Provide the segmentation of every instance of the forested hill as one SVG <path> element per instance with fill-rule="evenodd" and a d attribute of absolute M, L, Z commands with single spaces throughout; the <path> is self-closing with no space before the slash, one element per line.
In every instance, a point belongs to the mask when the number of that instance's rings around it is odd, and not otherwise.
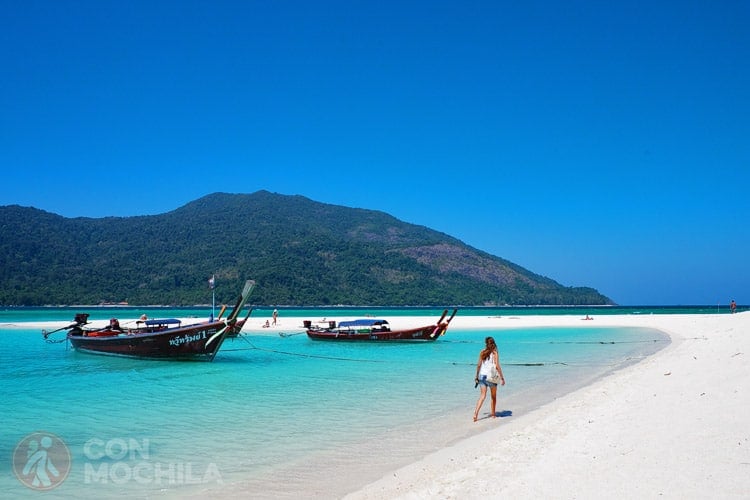
<path fill-rule="evenodd" d="M 0 207 L 0 305 L 64 305 L 127 301 L 131 305 L 190 305 L 211 303 L 207 280 L 215 274 L 217 303 L 233 302 L 245 279 L 255 279 L 258 283 L 250 302 L 262 305 L 446 305 L 556 305 L 611 304 L 609 299 L 591 288 L 568 288 L 505 260 L 473 248 L 446 234 L 404 222 L 381 212 L 318 203 L 302 196 L 287 196 L 261 191 L 251 194 L 211 194 L 171 212 L 153 216 L 90 218 L 67 218 L 33 208 L 14 206 Z"/>

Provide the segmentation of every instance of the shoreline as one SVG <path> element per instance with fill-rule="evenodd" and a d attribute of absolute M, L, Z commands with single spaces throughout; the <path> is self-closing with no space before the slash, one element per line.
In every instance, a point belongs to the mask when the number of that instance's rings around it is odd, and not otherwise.
<path fill-rule="evenodd" d="M 604 494 L 618 498 L 747 498 L 750 485 L 750 434 L 744 415 L 750 405 L 750 364 L 750 312 L 727 315 L 698 315 L 598 316 L 591 322 L 601 326 L 656 328 L 672 339 L 671 344 L 641 361 L 618 370 L 521 416 L 500 420 L 493 428 L 429 455 L 416 462 L 386 474 L 382 478 L 346 496 L 347 500 L 407 498 L 599 498 Z M 568 326 L 578 319 L 561 317 L 525 317 L 513 326 Z"/>
<path fill-rule="evenodd" d="M 750 487 L 750 435 L 743 417 L 750 402 L 750 311 L 729 315 L 702 314 L 594 315 L 590 322 L 573 315 L 455 316 L 450 328 L 501 332 L 503 328 L 564 327 L 640 327 L 657 329 L 670 337 L 670 343 L 653 354 L 560 395 L 548 403 L 526 409 L 514 404 L 512 417 L 466 424 L 472 435 L 452 443 L 405 466 L 395 465 L 379 478 L 342 478 L 334 485 L 314 487 L 317 497 L 350 499 L 519 497 L 600 498 L 603 490 L 620 497 L 721 498 L 746 498 Z M 251 335 L 277 335 L 281 332 L 302 332 L 302 317 L 281 317 L 277 327 L 262 328 L 266 318 L 250 318 L 242 332 Z M 393 328 L 435 323 L 436 317 L 407 316 L 388 318 Z M 67 321 L 2 324 L 2 328 L 57 328 Z M 242 490 L 230 487 L 222 492 L 242 497 Z M 504 408 L 502 388 L 499 393 L 499 407 Z M 340 322 L 350 317 L 326 318 Z"/>

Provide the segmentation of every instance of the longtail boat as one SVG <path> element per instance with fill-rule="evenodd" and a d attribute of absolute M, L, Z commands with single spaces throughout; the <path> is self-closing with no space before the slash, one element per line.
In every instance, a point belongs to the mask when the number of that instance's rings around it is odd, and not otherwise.
<path fill-rule="evenodd" d="M 310 339 L 317 340 L 344 341 L 370 341 L 401 342 L 431 342 L 436 340 L 445 333 L 450 323 L 457 312 L 455 308 L 450 317 L 445 321 L 449 309 L 445 309 L 441 317 L 435 324 L 407 329 L 391 330 L 389 323 L 385 320 L 381 319 L 366 318 L 349 321 L 342 321 L 337 325 L 333 320 L 325 327 L 314 325 L 309 321 L 304 322 L 307 334 Z"/>
<path fill-rule="evenodd" d="M 249 314 L 243 319 L 237 319 L 256 283 L 251 280 L 247 280 L 234 308 L 226 319 L 221 319 L 221 315 L 215 320 L 186 324 L 177 319 L 157 319 L 137 321 L 135 328 L 122 328 L 116 319 L 110 320 L 109 324 L 102 328 L 87 327 L 89 314 L 77 313 L 73 324 L 51 332 L 43 331 L 44 339 L 56 331 L 67 330 L 67 339 L 78 352 L 136 358 L 171 360 L 197 360 L 212 361 L 227 337 L 237 335 L 246 321 Z"/>

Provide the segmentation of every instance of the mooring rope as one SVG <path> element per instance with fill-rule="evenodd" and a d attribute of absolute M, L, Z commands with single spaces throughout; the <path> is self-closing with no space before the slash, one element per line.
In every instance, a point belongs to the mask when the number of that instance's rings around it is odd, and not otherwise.
<path fill-rule="evenodd" d="M 569 363 L 558 361 L 534 362 L 501 362 L 501 366 L 517 366 L 532 367 L 543 366 L 560 365 L 569 366 Z M 456 366 L 476 366 L 476 363 L 462 362 L 453 362 L 447 361 L 444 363 L 450 364 Z"/>
<path fill-rule="evenodd" d="M 45 342 L 48 343 L 53 344 L 62 343 L 67 341 L 67 337 L 62 337 L 64 338 L 58 339 L 45 338 Z"/>
<path fill-rule="evenodd" d="M 616 341 L 593 340 L 595 341 L 518 341 L 508 342 L 511 344 L 593 344 L 600 344 L 604 345 L 615 344 L 651 343 L 664 342 L 668 342 L 668 339 L 646 339 L 644 340 Z M 484 344 L 484 340 L 443 340 L 444 343 L 457 343 L 480 344 Z"/>
<path fill-rule="evenodd" d="M 325 359 L 341 361 L 365 362 L 374 363 L 378 363 L 387 362 L 384 360 L 375 360 L 351 358 L 329 356 L 313 355 L 315 354 L 298 353 L 273 349 L 262 348 L 255 345 L 244 336 L 240 335 L 239 337 L 241 338 L 251 346 L 250 348 L 230 349 L 223 349 L 223 351 L 239 351 L 256 350 L 278 354 L 308 358 Z"/>
<path fill-rule="evenodd" d="M 582 363 L 555 361 L 533 362 L 513 362 L 501 361 L 501 366 L 516 366 L 529 367 L 550 366 L 557 365 L 573 367 L 607 366 L 618 366 L 624 361 L 631 361 L 637 359 L 644 359 L 644 356 L 638 356 L 634 357 L 630 356 L 621 361 L 610 363 Z M 462 362 L 445 362 L 454 365 L 471 366 L 476 366 L 476 363 Z"/>
<path fill-rule="evenodd" d="M 331 356 L 326 356 L 286 351 L 259 347 L 251 342 L 245 335 L 238 336 L 250 346 L 246 348 L 222 349 L 222 352 L 233 352 L 257 350 L 265 352 L 283 355 L 319 359 L 324 359 L 340 361 L 374 363 L 398 363 L 403 360 L 386 360 L 354 358 Z M 559 361 L 525 362 L 504 361 L 506 362 L 501 362 L 502 366 L 536 367 L 553 366 L 568 366 L 572 367 L 593 366 L 615 366 L 621 363 L 574 363 Z M 442 363 L 457 366 L 476 366 L 476 363 L 468 362 L 445 361 L 423 360 L 424 363 Z M 624 360 L 627 361 L 637 358 L 629 357 Z"/>
<path fill-rule="evenodd" d="M 648 339 L 644 340 L 618 341 L 524 341 L 514 342 L 514 344 L 608 344 L 606 345 L 615 344 L 625 344 L 648 343 L 667 342 L 669 339 Z"/>

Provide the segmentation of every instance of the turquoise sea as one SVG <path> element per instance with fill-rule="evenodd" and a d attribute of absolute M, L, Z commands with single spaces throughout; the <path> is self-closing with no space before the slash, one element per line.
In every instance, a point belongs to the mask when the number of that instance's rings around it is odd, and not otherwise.
<path fill-rule="evenodd" d="M 299 329 L 303 319 L 319 320 L 324 317 L 370 315 L 383 317 L 440 315 L 441 310 L 421 308 L 376 308 L 280 309 L 281 328 L 262 334 L 246 334 L 225 343 L 213 363 L 133 360 L 77 353 L 62 343 L 44 343 L 39 327 L 23 325 L 28 322 L 56 321 L 62 327 L 78 312 L 91 312 L 91 319 L 134 318 L 145 312 L 151 317 L 207 317 L 211 308 L 48 308 L 0 308 L 0 334 L 5 348 L 0 351 L 0 388 L 3 422 L 0 432 L 0 489 L 7 498 L 178 498 L 206 495 L 262 498 L 339 497 L 435 450 L 516 417 L 611 370 L 633 362 L 667 345 L 666 336 L 654 330 L 599 328 L 589 324 L 580 328 L 532 328 L 494 331 L 451 328 L 445 336 L 430 344 L 343 344 L 310 341 Z M 487 334 L 496 337 L 508 385 L 500 389 L 499 418 L 470 421 L 478 393 L 473 384 L 475 362 Z M 71 454 L 66 479 L 53 489 L 42 493 L 17 479 L 19 456 L 30 457 L 42 441 L 28 436 L 56 436 L 54 461 L 65 460 L 61 447 Z M 464 308 L 458 315 L 505 316 L 528 314 L 633 314 L 718 313 L 710 308 Z M 270 317 L 272 308 L 257 308 L 252 317 Z M 64 466 L 52 471 L 64 476 Z"/>

